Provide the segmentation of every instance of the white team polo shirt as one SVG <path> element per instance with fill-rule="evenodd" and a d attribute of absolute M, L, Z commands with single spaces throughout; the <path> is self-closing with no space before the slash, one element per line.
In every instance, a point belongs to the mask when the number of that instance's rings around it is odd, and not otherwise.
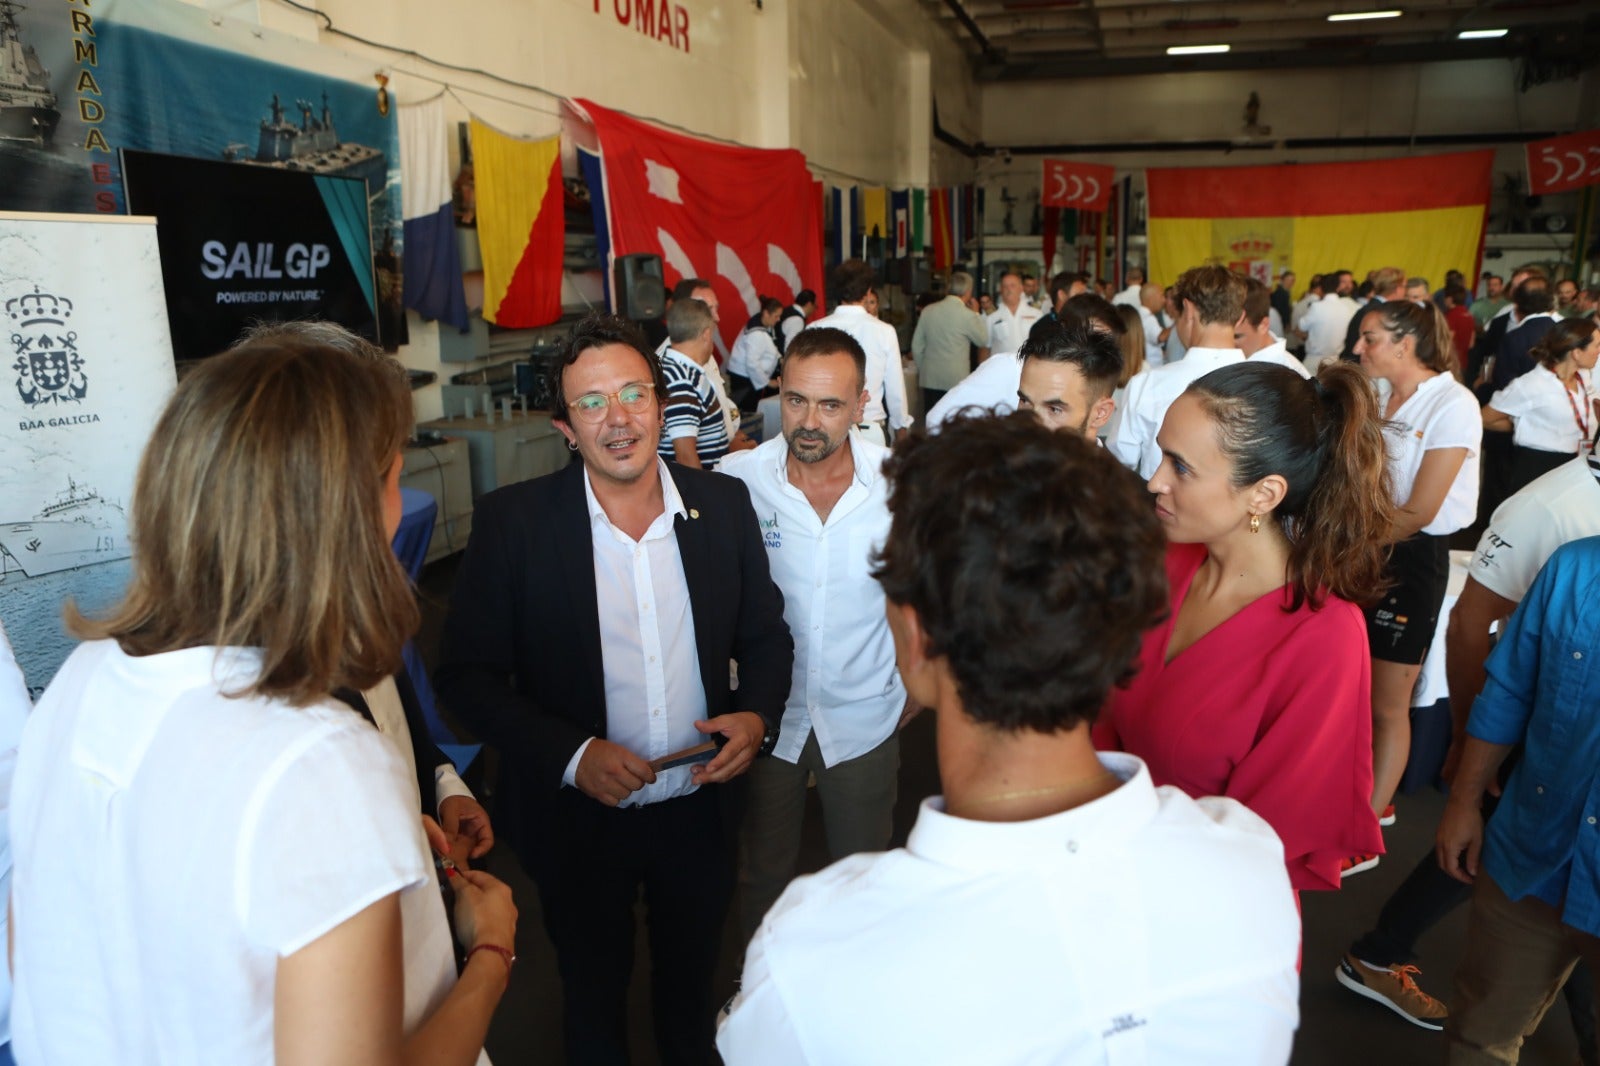
<path fill-rule="evenodd" d="M 1452 533 L 1471 524 L 1475 519 L 1479 486 L 1479 457 L 1483 432 L 1481 412 L 1474 394 L 1447 372 L 1422 381 L 1414 393 L 1382 424 L 1395 501 L 1403 506 L 1409 500 L 1425 453 L 1434 449 L 1465 448 L 1468 453 L 1436 515 L 1420 532 L 1437 535 Z M 1378 380 L 1380 414 L 1391 392 L 1387 380 Z"/>
<path fill-rule="evenodd" d="M 1025 1063 L 1065 1064 L 1180 1063 L 1190 1066 L 1285 1063 L 1297 1023 L 1299 920 L 1278 837 L 1262 819 L 1231 798 L 1192 799 L 1173 787 L 1155 788 L 1143 763 L 1131 755 L 1103 753 L 1099 761 L 1124 781 L 1115 791 L 1084 806 L 1028 822 L 994 823 L 951 817 L 938 796 L 924 801 L 905 849 L 856 855 L 793 882 L 769 912 L 747 950 L 742 986 L 718 1032 L 718 1047 L 727 1066 Z"/>
<path fill-rule="evenodd" d="M 772 577 L 783 593 L 784 616 L 796 644 L 792 680 L 774 757 L 796 764 L 809 735 L 815 731 L 824 764 L 829 767 L 872 751 L 895 731 L 907 697 L 898 672 L 882 587 L 871 577 L 871 555 L 882 546 L 890 527 L 886 481 L 880 472 L 889 450 L 851 433 L 847 443 L 855 462 L 855 478 L 824 521 L 787 475 L 788 442 L 780 435 L 752 450 L 732 455 L 719 466 L 719 472 L 745 481 L 761 527 Z"/>
<path fill-rule="evenodd" d="M 1486 589 L 1513 602 L 1520 602 L 1545 562 L 1562 544 L 1600 534 L 1600 486 L 1588 455 L 1574 458 L 1537 478 L 1497 507 L 1473 555 L 1469 575 Z"/>
<path fill-rule="evenodd" d="M 1488 406 L 1511 417 L 1514 423 L 1513 442 L 1524 447 L 1576 455 L 1594 437 L 1596 419 L 1593 405 L 1597 392 L 1591 376 L 1580 370 L 1577 374 L 1578 391 L 1570 393 L 1557 375 L 1541 363 L 1492 395 Z"/>

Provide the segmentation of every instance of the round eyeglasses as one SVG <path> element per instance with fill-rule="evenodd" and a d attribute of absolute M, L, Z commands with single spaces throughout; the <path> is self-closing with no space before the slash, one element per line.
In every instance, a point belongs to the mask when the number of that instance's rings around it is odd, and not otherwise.
<path fill-rule="evenodd" d="M 649 408 L 655 386 L 653 383 L 631 383 L 613 393 L 589 392 L 566 404 L 572 412 L 580 421 L 587 423 L 598 423 L 606 418 L 610 405 L 614 401 L 627 413 L 641 413 Z"/>

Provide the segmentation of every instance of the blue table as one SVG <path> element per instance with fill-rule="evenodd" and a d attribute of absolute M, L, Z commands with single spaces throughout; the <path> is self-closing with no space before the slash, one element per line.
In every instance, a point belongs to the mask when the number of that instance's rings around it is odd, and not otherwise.
<path fill-rule="evenodd" d="M 438 510 L 438 504 L 431 495 L 420 490 L 402 487 L 402 518 L 393 541 L 393 550 L 413 583 L 417 582 L 427 556 Z M 425 665 L 412 640 L 407 640 L 403 654 L 405 669 L 413 684 L 432 740 L 456 767 L 458 773 L 464 774 L 481 749 L 480 744 L 461 744 L 439 715 Z"/>

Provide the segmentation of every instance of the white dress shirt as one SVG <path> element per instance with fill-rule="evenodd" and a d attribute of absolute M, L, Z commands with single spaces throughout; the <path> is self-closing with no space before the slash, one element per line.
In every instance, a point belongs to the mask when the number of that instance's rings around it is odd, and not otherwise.
<path fill-rule="evenodd" d="M 850 857 L 792 883 L 766 916 L 746 952 L 741 990 L 720 1026 L 716 1043 L 727 1066 L 1028 1063 L 1066 1066 L 1140 1063 L 1197 1066 L 1280 1066 L 1288 1060 L 1298 1017 L 1300 923 L 1277 836 L 1262 819 L 1231 798 L 1191 799 L 1174 787 L 1155 788 L 1140 759 L 1107 752 L 1099 761 L 1125 783 L 1099 800 L 1045 818 L 1013 823 L 972 821 L 948 815 L 939 796 L 924 801 L 905 848 Z"/>
<path fill-rule="evenodd" d="M 993 353 L 964 379 L 948 391 L 924 416 L 925 425 L 931 432 L 957 412 L 969 407 L 991 409 L 996 415 L 1008 414 L 1017 408 L 1022 361 L 1015 352 Z"/>
<path fill-rule="evenodd" d="M 584 474 L 585 496 L 590 513 L 606 707 L 606 739 L 649 761 L 698 744 L 706 739 L 692 724 L 706 717 L 707 703 L 699 665 L 691 603 L 674 526 L 675 519 L 689 515 L 664 462 L 658 459 L 657 468 L 666 507 L 637 542 L 613 524 L 594 495 L 587 470 Z M 618 806 L 637 806 L 695 792 L 688 765 L 659 772 L 656 781 L 629 795 Z M 575 787 L 575 773 L 592 737 L 576 750 L 563 775 L 565 784 Z"/>
<path fill-rule="evenodd" d="M 866 387 L 870 397 L 862 415 L 865 422 L 879 422 L 887 418 L 891 432 L 911 425 L 914 420 L 908 409 L 898 334 L 893 327 L 871 315 L 859 304 L 842 304 L 831 314 L 811 324 L 805 328 L 836 328 L 850 334 L 862 347 L 866 355 Z"/>
<path fill-rule="evenodd" d="M 1116 294 L 1110 301 L 1114 306 L 1125 305 L 1135 307 L 1142 307 L 1142 284 L 1132 285 Z"/>
<path fill-rule="evenodd" d="M 1272 343 L 1249 356 L 1247 361 L 1255 363 L 1282 365 L 1296 372 L 1304 379 L 1309 379 L 1312 375 L 1303 361 L 1288 351 L 1285 340 L 1275 335 Z"/>
<path fill-rule="evenodd" d="M 1319 298 L 1311 292 L 1307 292 L 1292 308 L 1289 329 L 1303 331 L 1303 320 L 1305 315 L 1312 306 L 1318 302 Z"/>
<path fill-rule="evenodd" d="M 746 328 L 736 340 L 727 367 L 728 374 L 739 374 L 749 379 L 753 387 L 759 390 L 765 388 L 779 365 L 780 354 L 771 332 L 763 328 Z"/>
<path fill-rule="evenodd" d="M 1243 352 L 1237 348 L 1225 349 L 1195 347 L 1189 349 L 1181 361 L 1142 371 L 1129 381 L 1122 403 L 1113 417 L 1107 446 L 1118 460 L 1148 479 L 1160 464 L 1162 452 L 1156 438 L 1169 407 L 1192 382 L 1216 369 L 1244 361 Z"/>
<path fill-rule="evenodd" d="M 753 450 L 730 456 L 718 471 L 745 481 L 763 532 L 772 578 L 783 593 L 784 617 L 794 638 L 795 652 L 792 681 L 774 757 L 795 763 L 813 730 L 826 767 L 869 753 L 894 732 L 907 696 L 899 676 L 882 587 L 871 577 L 871 555 L 881 547 L 890 528 L 886 481 L 880 472 L 889 450 L 851 435 L 847 443 L 854 461 L 854 479 L 823 522 L 802 491 L 788 480 L 788 443 L 779 435 Z"/>
<path fill-rule="evenodd" d="M 1137 310 L 1145 336 L 1145 360 L 1147 365 L 1153 367 L 1164 364 L 1164 349 L 1159 339 L 1161 329 L 1163 328 L 1155 314 L 1141 304 L 1133 304 Z"/>
<path fill-rule="evenodd" d="M 376 686 L 362 693 L 378 731 L 393 742 L 412 779 L 416 780 L 415 752 L 401 699 L 393 678 L 386 678 Z M 444 800 L 452 796 L 463 796 L 470 799 L 474 796 L 450 762 L 446 761 L 433 768 L 435 795 L 431 797 L 436 815 Z M 418 796 L 419 809 L 423 797 Z"/>
<path fill-rule="evenodd" d="M 991 352 L 1016 352 L 1025 343 L 1034 324 L 1042 317 L 1042 313 L 1024 301 L 1020 301 L 1014 313 L 1002 302 L 997 305 L 997 310 L 987 316 L 989 332 L 989 348 Z"/>
<path fill-rule="evenodd" d="M 1306 352 L 1307 366 L 1314 371 L 1326 359 L 1336 359 L 1341 355 L 1350 320 L 1359 309 L 1353 300 L 1331 293 L 1326 295 L 1306 312 L 1302 321 L 1302 329 L 1307 333 Z"/>

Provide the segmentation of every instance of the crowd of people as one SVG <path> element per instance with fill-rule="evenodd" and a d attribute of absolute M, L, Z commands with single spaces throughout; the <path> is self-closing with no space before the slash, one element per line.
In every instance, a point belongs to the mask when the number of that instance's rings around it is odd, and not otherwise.
<path fill-rule="evenodd" d="M 185 376 L 150 436 L 132 501 L 133 577 L 123 601 L 92 617 L 66 607 L 78 645 L 31 713 L 0 638 L 0 725 L 21 733 L 10 794 L 11 1044 L 24 1063 L 475 1063 L 516 958 L 517 912 L 507 885 L 471 865 L 501 844 L 533 879 L 560 976 L 567 1061 L 627 1063 L 627 1002 L 642 900 L 656 1047 L 662 1063 L 1070 1062 L 1285 1063 L 1298 1020 L 1301 958 L 1301 892 L 1330 890 L 1377 863 L 1410 747 L 1410 696 L 1445 604 L 1450 537 L 1487 518 L 1444 648 L 1456 730 L 1442 773 L 1451 791 L 1435 844 L 1335 968 L 1339 984 L 1447 1037 L 1449 1062 L 1508 1062 L 1561 988 L 1594 1055 L 1594 965 L 1600 962 L 1600 723 L 1586 714 L 1600 630 L 1587 606 L 1600 579 L 1594 299 L 1529 269 L 1475 301 L 1458 275 L 1439 290 L 1397 268 L 1322 273 L 1302 296 L 1205 263 L 1160 286 L 1133 270 L 1115 293 L 1080 274 L 1002 277 L 989 314 L 963 271 L 922 308 L 908 346 L 921 395 L 908 388 L 899 334 L 877 316 L 878 278 L 853 259 L 831 272 L 827 301 L 760 299 L 725 356 L 713 286 L 693 277 L 678 284 L 656 338 L 607 314 L 577 323 L 551 373 L 552 419 L 574 456 L 565 470 L 480 497 L 443 624 L 434 684 L 444 705 L 498 756 L 493 810 L 482 807 L 428 740 L 400 656 L 420 613 L 392 550 L 410 400 L 399 365 L 347 333 L 319 323 L 263 327 Z M 923 800 L 905 847 L 890 850 L 904 727 L 932 713 L 942 794 Z M 1470 897 L 1467 955 L 1445 1000 L 1418 987 L 1417 936 Z M 729 913 L 744 947 L 740 991 L 719 1013 L 713 987 Z M 795 878 L 812 784 L 833 866 Z M 743 419 L 768 403 L 777 416 L 755 440 Z"/>

